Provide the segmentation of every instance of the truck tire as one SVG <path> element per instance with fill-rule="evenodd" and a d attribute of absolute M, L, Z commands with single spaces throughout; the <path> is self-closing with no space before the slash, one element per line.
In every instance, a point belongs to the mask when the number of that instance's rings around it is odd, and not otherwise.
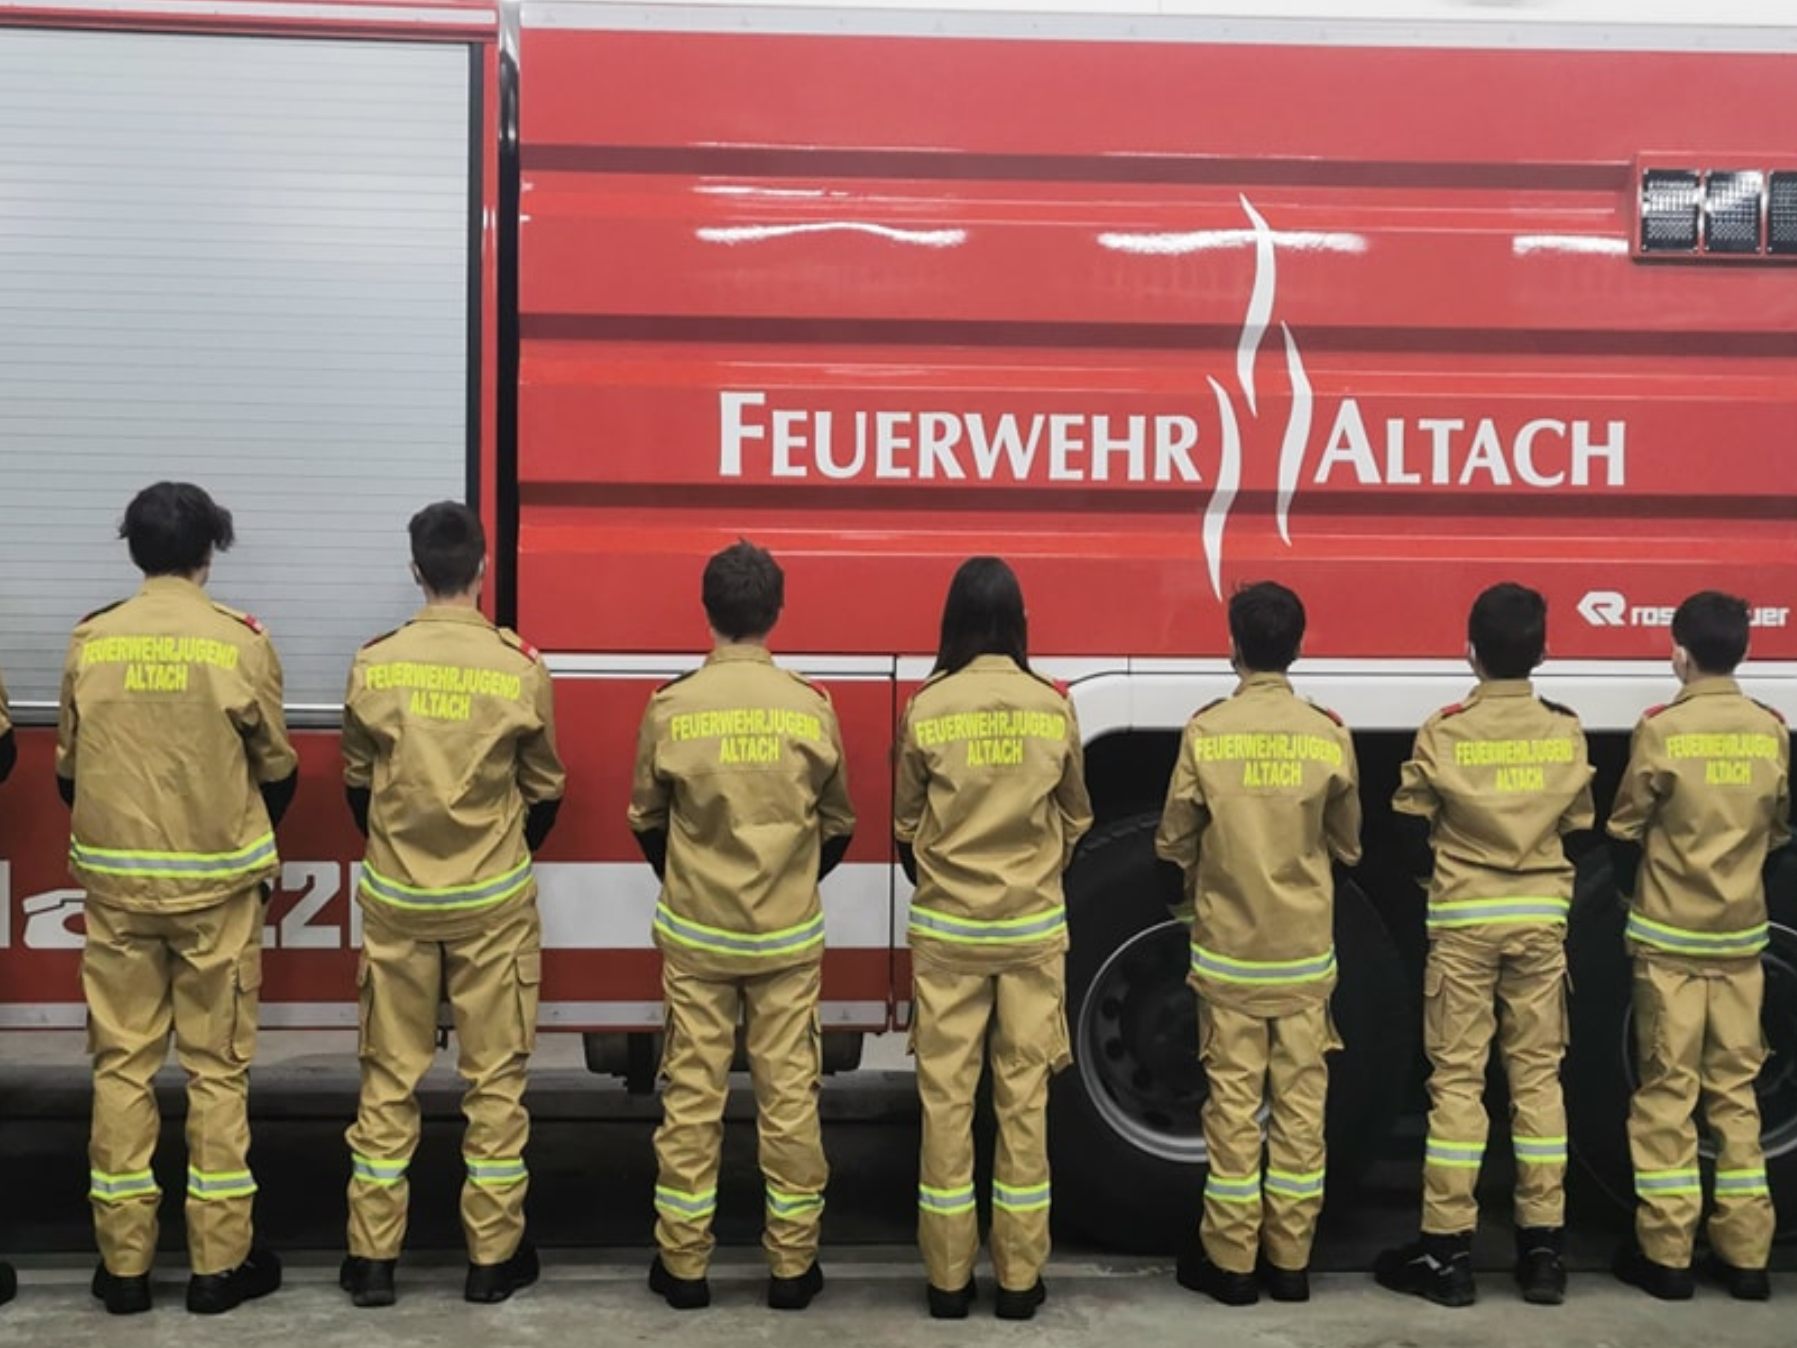
<path fill-rule="evenodd" d="M 1608 867 L 1594 868 L 1592 892 L 1582 883 L 1569 934 L 1572 987 L 1572 1035 L 1565 1076 L 1572 1148 L 1583 1169 L 1619 1212 L 1631 1211 L 1635 1202 L 1626 1127 L 1630 1096 L 1637 1081 L 1630 961 L 1624 944 L 1625 906 L 1613 893 Z M 1787 852 L 1774 868 L 1768 890 L 1770 945 L 1762 957 L 1766 975 L 1762 1023 L 1770 1051 L 1757 1088 L 1769 1181 L 1782 1232 L 1797 1230 L 1797 855 Z M 1707 1172 L 1714 1160 L 1714 1149 L 1705 1136 L 1699 1148 Z"/>
<path fill-rule="evenodd" d="M 1185 980 L 1190 966 L 1187 927 L 1170 917 L 1159 893 L 1152 839 L 1159 817 L 1141 814 L 1096 829 L 1081 848 L 1066 885 L 1071 935 L 1066 1003 L 1075 1064 L 1057 1077 L 1051 1097 L 1050 1137 L 1058 1218 L 1111 1250 L 1152 1253 L 1172 1251 L 1196 1226 L 1208 1158 L 1198 1119 L 1206 1085 L 1197 1054 L 1195 999 Z M 1392 1045 L 1414 1040 L 1414 1014 L 1395 948 L 1373 906 L 1355 886 L 1342 882 L 1337 889 L 1336 940 L 1342 973 L 1332 1008 L 1346 1049 L 1332 1058 L 1328 1119 L 1330 1193 L 1339 1197 L 1376 1151 L 1403 1095 L 1391 1082 Z"/>

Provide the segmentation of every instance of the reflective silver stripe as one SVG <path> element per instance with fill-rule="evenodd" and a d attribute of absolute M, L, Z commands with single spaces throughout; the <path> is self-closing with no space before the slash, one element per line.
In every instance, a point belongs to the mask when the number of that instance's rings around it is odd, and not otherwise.
<path fill-rule="evenodd" d="M 275 839 L 272 833 L 244 848 L 225 853 L 193 853 L 138 851 L 102 848 L 86 844 L 75 838 L 70 839 L 70 860 L 76 867 L 99 874 L 178 878 L 228 877 L 258 869 L 278 859 Z"/>
<path fill-rule="evenodd" d="M 1635 1176 L 1635 1189 L 1639 1196 L 1682 1194 L 1701 1196 L 1702 1190 L 1700 1172 L 1695 1168 L 1650 1172 L 1638 1172 Z"/>
<path fill-rule="evenodd" d="M 655 927 L 678 944 L 716 953 L 757 956 L 776 955 L 802 950 L 824 940 L 824 919 L 821 911 L 812 918 L 796 926 L 765 934 L 735 933 L 693 922 L 679 917 L 664 905 L 658 903 L 654 919 Z"/>
<path fill-rule="evenodd" d="M 1213 1173 L 1207 1176 L 1204 1191 L 1205 1198 L 1224 1202 L 1241 1203 L 1257 1202 L 1261 1196 L 1262 1176 L 1257 1172 L 1244 1177 L 1223 1177 Z"/>
<path fill-rule="evenodd" d="M 1550 898 L 1506 898 L 1428 904 L 1426 925 L 1436 927 L 1468 926 L 1489 923 L 1518 923 L 1536 921 L 1565 924 L 1570 910 L 1570 901 Z"/>
<path fill-rule="evenodd" d="M 913 905 L 909 912 L 908 929 L 952 941 L 979 944 L 1020 942 L 1056 935 L 1066 929 L 1066 915 L 1064 907 L 1015 919 L 981 920 L 956 917 Z"/>
<path fill-rule="evenodd" d="M 1520 1162 L 1565 1162 L 1569 1157 L 1567 1137 L 1539 1138 L 1513 1136 L 1514 1156 Z"/>
<path fill-rule="evenodd" d="M 821 1211 L 825 1202 L 823 1194 L 791 1194 L 769 1187 L 766 1192 L 768 1211 L 775 1216 L 790 1217 L 805 1213 Z"/>
<path fill-rule="evenodd" d="M 1769 1194 L 1769 1182 L 1764 1168 L 1734 1171 L 1718 1171 L 1715 1176 L 1715 1191 L 1717 1195 L 1754 1196 Z"/>
<path fill-rule="evenodd" d="M 1289 961 L 1264 962 L 1241 960 L 1221 955 L 1195 943 L 1192 947 L 1191 966 L 1196 974 L 1226 982 L 1265 985 L 1297 984 L 1320 981 L 1336 971 L 1336 957 L 1333 948 L 1322 955 Z"/>
<path fill-rule="evenodd" d="M 151 1171 L 110 1174 L 106 1172 L 90 1171 L 90 1197 L 106 1202 L 116 1202 L 131 1197 L 159 1195 L 161 1191 Z"/>
<path fill-rule="evenodd" d="M 1013 1212 L 1027 1212 L 1047 1210 L 1051 1202 L 1051 1184 L 1047 1182 L 1030 1186 L 1011 1186 L 995 1180 L 992 1187 L 992 1199 L 994 1207 Z"/>
<path fill-rule="evenodd" d="M 700 1193 L 691 1193 L 657 1185 L 654 1200 L 656 1208 L 674 1217 L 688 1219 L 708 1216 L 716 1211 L 716 1188 Z"/>
<path fill-rule="evenodd" d="M 1481 1165 L 1484 1152 L 1484 1144 L 1452 1142 L 1429 1137 L 1426 1141 L 1425 1163 L 1453 1168 L 1478 1169 Z"/>
<path fill-rule="evenodd" d="M 1325 1191 L 1326 1176 L 1322 1171 L 1300 1174 L 1268 1168 L 1265 1176 L 1264 1188 L 1267 1192 L 1295 1198 L 1321 1197 Z"/>
<path fill-rule="evenodd" d="M 1699 932 L 1676 927 L 1647 918 L 1637 910 L 1630 909 L 1626 932 L 1629 938 L 1644 944 L 1673 953 L 1708 955 L 1753 955 L 1765 949 L 1769 938 L 1769 925 L 1764 923 L 1744 930 L 1732 932 Z"/>
<path fill-rule="evenodd" d="M 187 1191 L 190 1196 L 207 1200 L 222 1199 L 245 1196 L 256 1193 L 258 1187 L 250 1171 L 208 1173 L 189 1167 Z"/>
<path fill-rule="evenodd" d="M 521 1182 L 529 1176 L 524 1158 L 479 1159 L 464 1156 L 465 1163 L 469 1180 L 479 1186 L 501 1187 Z"/>
<path fill-rule="evenodd" d="M 410 1160 L 387 1161 L 369 1158 L 358 1153 L 352 1153 L 352 1177 L 364 1182 L 382 1186 L 391 1186 L 404 1180 Z"/>
<path fill-rule="evenodd" d="M 405 885 L 382 876 L 365 861 L 361 872 L 361 889 L 372 897 L 391 906 L 410 908 L 470 908 L 495 904 L 515 895 L 528 885 L 534 876 L 529 859 L 495 879 L 473 884 L 439 888 L 424 888 Z"/>
<path fill-rule="evenodd" d="M 921 1210 L 940 1215 L 954 1215 L 973 1211 L 976 1204 L 974 1188 L 971 1184 L 953 1189 L 934 1188 L 919 1184 L 918 1201 Z"/>

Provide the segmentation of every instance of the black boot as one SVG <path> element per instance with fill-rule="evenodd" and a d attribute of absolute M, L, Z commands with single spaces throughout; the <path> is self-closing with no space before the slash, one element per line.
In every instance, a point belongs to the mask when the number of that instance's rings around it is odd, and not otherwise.
<path fill-rule="evenodd" d="M 1308 1278 L 1308 1268 L 1285 1269 L 1273 1264 L 1263 1256 L 1258 1265 L 1256 1276 L 1262 1288 L 1273 1301 L 1283 1303 L 1301 1303 L 1310 1301 L 1310 1292 Z"/>
<path fill-rule="evenodd" d="M 339 1282 L 342 1289 L 350 1295 L 353 1304 L 360 1308 L 374 1308 L 392 1306 L 396 1301 L 395 1274 L 397 1259 L 374 1260 L 351 1255 L 346 1257 L 341 1266 Z"/>
<path fill-rule="evenodd" d="M 788 1278 L 770 1276 L 767 1293 L 767 1303 L 771 1309 L 786 1311 L 801 1311 L 807 1308 L 826 1284 L 819 1262 L 814 1261 L 802 1274 Z"/>
<path fill-rule="evenodd" d="M 16 1297 L 17 1291 L 17 1276 L 12 1264 L 0 1261 L 0 1306 L 8 1303 Z"/>
<path fill-rule="evenodd" d="M 1613 1263 L 1613 1271 L 1618 1279 L 1664 1301 L 1689 1301 L 1694 1296 L 1694 1279 L 1690 1268 L 1675 1268 L 1659 1264 L 1647 1258 L 1635 1243 L 1629 1242 L 1620 1249 Z"/>
<path fill-rule="evenodd" d="M 675 1277 L 666 1267 L 658 1254 L 651 1265 L 648 1282 L 651 1291 L 661 1296 L 671 1308 L 681 1311 L 701 1309 L 710 1306 L 711 1294 L 706 1278 L 686 1279 Z"/>
<path fill-rule="evenodd" d="M 1525 1302 L 1536 1305 L 1560 1305 L 1564 1302 L 1567 1276 L 1563 1260 L 1563 1231 L 1559 1228 L 1519 1228 L 1516 1233 L 1517 1258 L 1515 1276 Z"/>
<path fill-rule="evenodd" d="M 191 1314 L 214 1315 L 229 1312 L 245 1302 L 270 1295 L 282 1286 L 282 1267 L 277 1255 L 265 1249 L 252 1249 L 245 1261 L 236 1268 L 223 1274 L 193 1275 L 188 1284 L 186 1304 Z"/>
<path fill-rule="evenodd" d="M 1036 1310 L 1048 1299 L 1045 1284 L 1039 1276 L 1030 1288 L 1020 1291 L 1012 1291 L 1001 1287 L 997 1290 L 995 1300 L 995 1313 L 998 1319 L 1021 1321 L 1033 1320 Z"/>
<path fill-rule="evenodd" d="M 1745 1301 L 1768 1301 L 1772 1290 L 1766 1268 L 1742 1268 L 1729 1264 L 1718 1255 L 1712 1254 L 1705 1263 L 1704 1270 L 1707 1277 L 1723 1286 L 1733 1299 Z"/>
<path fill-rule="evenodd" d="M 102 1262 L 96 1269 L 92 1283 L 92 1295 L 103 1302 L 108 1313 L 115 1315 L 127 1315 L 148 1312 L 152 1307 L 151 1284 L 148 1273 L 124 1278 L 111 1274 Z"/>
<path fill-rule="evenodd" d="M 469 1264 L 465 1283 L 464 1300 L 478 1304 L 494 1304 L 505 1301 L 514 1293 L 535 1283 L 541 1273 L 537 1253 L 529 1240 L 522 1240 L 512 1256 L 504 1262 L 496 1264 Z"/>
<path fill-rule="evenodd" d="M 1225 1306 L 1240 1307 L 1257 1304 L 1259 1297 L 1259 1288 L 1253 1275 L 1225 1270 L 1211 1261 L 1199 1240 L 1193 1239 L 1181 1253 L 1176 1266 L 1176 1280 L 1183 1288 L 1208 1295 Z"/>
<path fill-rule="evenodd" d="M 930 1316 L 934 1319 L 955 1320 L 966 1319 L 977 1296 L 976 1281 L 970 1277 L 965 1286 L 955 1291 L 946 1291 L 933 1285 L 927 1286 L 927 1298 Z"/>
<path fill-rule="evenodd" d="M 1424 1298 L 1437 1305 L 1456 1308 L 1471 1306 L 1477 1298 L 1470 1257 L 1471 1233 L 1446 1236 L 1424 1233 L 1419 1239 L 1405 1246 L 1383 1252 L 1376 1258 L 1374 1270 L 1376 1281 L 1387 1289 Z"/>

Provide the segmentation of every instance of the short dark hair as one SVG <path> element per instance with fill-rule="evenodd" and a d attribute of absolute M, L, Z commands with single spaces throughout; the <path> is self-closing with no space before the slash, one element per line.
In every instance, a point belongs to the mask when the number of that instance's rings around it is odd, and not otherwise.
<path fill-rule="evenodd" d="M 1297 593 L 1271 580 L 1240 586 L 1231 597 L 1228 608 L 1229 629 L 1241 664 L 1250 672 L 1283 672 L 1296 660 L 1306 625 L 1305 610 Z"/>
<path fill-rule="evenodd" d="M 414 515 L 408 525 L 412 558 L 426 589 L 434 595 L 454 595 L 467 591 L 480 576 L 486 549 L 484 530 L 477 513 L 462 503 L 445 500 L 427 506 Z"/>
<path fill-rule="evenodd" d="M 711 627 L 721 636 L 733 640 L 763 636 L 775 626 L 784 605 L 784 574 L 771 553 L 745 540 L 740 540 L 711 557 L 704 570 L 701 596 Z"/>
<path fill-rule="evenodd" d="M 204 489 L 191 483 L 162 481 L 140 491 L 128 505 L 119 529 L 119 537 L 127 542 L 131 559 L 146 576 L 192 574 L 208 564 L 214 552 L 226 552 L 235 541 L 232 513 L 217 504 Z"/>
<path fill-rule="evenodd" d="M 1675 642 L 1689 653 L 1700 671 L 1707 674 L 1724 675 L 1732 673 L 1745 656 L 1749 643 L 1750 607 L 1744 599 L 1713 590 L 1693 594 L 1682 602 L 1675 613 L 1672 624 L 1672 635 Z"/>
<path fill-rule="evenodd" d="M 948 590 L 942 615 L 936 673 L 954 673 L 982 654 L 1006 655 L 1022 668 L 1028 670 L 1026 613 L 1021 588 L 1013 569 L 1001 558 L 980 555 L 964 562 L 957 570 Z"/>
<path fill-rule="evenodd" d="M 1478 662 L 1489 677 L 1496 679 L 1525 679 L 1541 661 L 1545 650 L 1547 603 L 1539 592 L 1514 582 L 1503 582 L 1485 589 L 1475 600 L 1468 617 L 1468 638 Z"/>

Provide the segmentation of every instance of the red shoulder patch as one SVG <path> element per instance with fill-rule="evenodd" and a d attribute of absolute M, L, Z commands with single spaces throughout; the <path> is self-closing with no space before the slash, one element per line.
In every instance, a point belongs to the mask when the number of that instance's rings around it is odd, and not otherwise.
<path fill-rule="evenodd" d="M 1466 704 L 1459 702 L 1442 707 L 1437 714 L 1443 717 L 1450 717 L 1464 712 L 1466 708 Z"/>
<path fill-rule="evenodd" d="M 1655 717 L 1665 711 L 1671 704 L 1659 704 L 1649 707 L 1643 714 L 1643 719 L 1649 719 Z"/>
<path fill-rule="evenodd" d="M 234 615 L 248 628 L 259 635 L 264 634 L 266 630 L 263 624 L 253 615 L 246 613 L 242 613 Z"/>
<path fill-rule="evenodd" d="M 1064 698 L 1070 697 L 1070 685 L 1067 681 L 1056 679 L 1049 680 L 1053 688 Z"/>
<path fill-rule="evenodd" d="M 1344 725 L 1343 718 L 1333 710 L 1311 700 L 1308 704 L 1315 710 L 1339 727 Z"/>
<path fill-rule="evenodd" d="M 527 641 L 520 637 L 518 641 L 518 649 L 529 659 L 534 663 L 540 663 L 540 653 L 536 647 Z"/>

